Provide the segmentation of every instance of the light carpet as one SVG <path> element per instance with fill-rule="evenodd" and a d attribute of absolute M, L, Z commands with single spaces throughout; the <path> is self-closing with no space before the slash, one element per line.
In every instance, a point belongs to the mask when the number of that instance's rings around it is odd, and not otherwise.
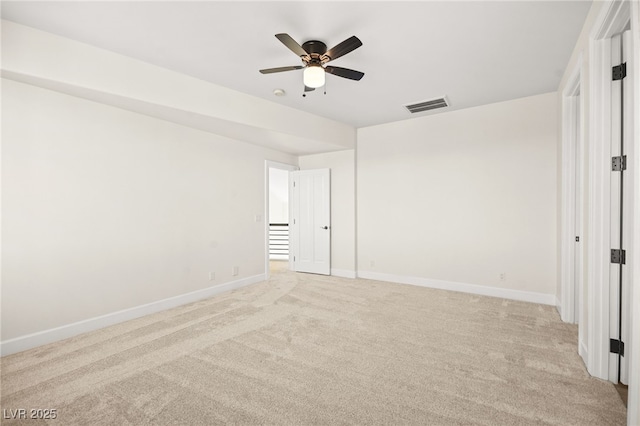
<path fill-rule="evenodd" d="M 503 425 L 621 425 L 626 423 L 626 410 L 612 384 L 589 377 L 576 351 L 577 326 L 562 323 L 554 307 L 362 279 L 347 279 L 278 271 L 269 281 L 1 359 L 1 401 L 4 418 L 10 409 L 57 409 L 57 418 L 47 423 L 70 425 L 258 424 Z M 3 419 L 3 424 L 37 425 L 39 421 Z"/>

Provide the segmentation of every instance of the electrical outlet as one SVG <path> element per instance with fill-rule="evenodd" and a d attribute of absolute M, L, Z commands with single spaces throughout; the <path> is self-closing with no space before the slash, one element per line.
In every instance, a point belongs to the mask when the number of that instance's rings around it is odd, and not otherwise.
<path fill-rule="evenodd" d="M 500 274 L 500 281 L 506 281 L 506 272 L 505 274 L 504 272 Z"/>
<path fill-rule="evenodd" d="M 232 269 L 232 274 L 233 276 L 237 276 L 239 273 L 239 268 L 238 266 L 234 266 Z"/>
<path fill-rule="evenodd" d="M 215 272 L 209 272 L 209 281 L 211 281 L 215 280 Z"/>

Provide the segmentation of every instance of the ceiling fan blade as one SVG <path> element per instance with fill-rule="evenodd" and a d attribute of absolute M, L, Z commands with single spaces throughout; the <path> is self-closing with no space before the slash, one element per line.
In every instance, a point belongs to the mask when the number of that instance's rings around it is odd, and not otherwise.
<path fill-rule="evenodd" d="M 362 72 L 350 69 L 340 67 L 330 66 L 326 66 L 325 71 L 331 74 L 341 77 L 357 81 L 361 79 L 364 75 Z"/>
<path fill-rule="evenodd" d="M 356 36 L 352 36 L 327 51 L 322 57 L 325 61 L 329 61 L 334 60 L 356 49 L 362 45 L 362 43 Z"/>
<path fill-rule="evenodd" d="M 305 67 L 303 66 L 288 66 L 284 67 L 280 67 L 258 70 L 263 74 L 275 73 L 279 72 L 295 70 L 302 69 Z"/>
<path fill-rule="evenodd" d="M 279 39 L 283 44 L 297 55 L 301 57 L 309 57 L 308 53 L 300 46 L 300 44 L 295 41 L 292 37 L 285 33 L 281 33 L 274 36 Z"/>
<path fill-rule="evenodd" d="M 306 86 L 305 87 L 304 92 L 314 91 L 316 89 L 311 87 Z"/>

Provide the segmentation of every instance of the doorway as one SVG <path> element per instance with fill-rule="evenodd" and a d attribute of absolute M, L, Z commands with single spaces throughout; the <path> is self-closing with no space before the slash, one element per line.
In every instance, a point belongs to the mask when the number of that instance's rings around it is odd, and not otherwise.
<path fill-rule="evenodd" d="M 288 261 L 289 257 L 289 193 L 288 189 L 289 171 L 275 168 L 269 168 L 269 215 L 268 219 L 269 227 L 269 257 L 270 261 Z"/>
<path fill-rule="evenodd" d="M 561 256 L 562 279 L 560 289 L 560 302 L 559 309 L 563 321 L 580 325 L 584 290 L 583 291 L 583 249 L 584 235 L 582 227 L 583 223 L 583 185 L 584 179 L 583 168 L 583 142 L 582 131 L 583 123 L 581 87 L 581 65 L 578 65 L 568 81 L 567 85 L 562 94 L 562 115 L 563 119 L 562 140 L 563 173 L 562 178 L 562 215 L 563 225 Z M 584 333 L 580 333 L 583 327 L 579 327 L 579 352 L 584 358 Z"/>
<path fill-rule="evenodd" d="M 574 231 L 575 237 L 573 255 L 573 260 L 574 264 L 573 271 L 573 296 L 574 300 L 573 319 L 573 323 L 580 324 L 581 309 L 583 288 L 583 253 L 581 241 L 582 231 L 583 209 L 583 167 L 582 163 L 583 159 L 582 154 L 583 150 L 582 141 L 582 128 L 581 101 L 580 86 L 578 86 L 572 100 L 574 113 L 572 119 L 573 119 L 575 131 L 572 136 L 574 140 L 575 147 L 573 160 L 575 165 L 574 170 L 574 189 L 573 193 L 574 215 Z"/>
<path fill-rule="evenodd" d="M 290 221 L 289 176 L 290 172 L 298 170 L 298 167 L 292 165 L 270 161 L 266 161 L 265 167 L 265 271 L 267 278 L 272 274 L 286 271 L 291 269 L 290 246 Z"/>
<path fill-rule="evenodd" d="M 331 255 L 330 192 L 330 169 L 323 169 L 299 171 L 298 166 L 269 161 L 265 161 L 265 230 L 265 275 L 267 279 L 273 274 L 291 271 L 330 275 Z"/>

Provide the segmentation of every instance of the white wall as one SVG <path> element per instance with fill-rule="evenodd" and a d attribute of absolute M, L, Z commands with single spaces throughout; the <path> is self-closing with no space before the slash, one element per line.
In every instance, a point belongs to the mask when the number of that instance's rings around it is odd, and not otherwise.
<path fill-rule="evenodd" d="M 356 268 L 355 257 L 356 250 L 355 245 L 355 155 L 354 150 L 347 150 L 330 153 L 310 155 L 299 157 L 299 165 L 301 170 L 331 168 L 331 263 L 332 275 L 355 277 Z"/>
<path fill-rule="evenodd" d="M 357 147 L 357 197 L 358 273 L 362 276 L 460 289 L 555 304 L 556 282 L 556 142 L 557 105 L 555 92 L 531 97 L 377 126 L 359 129 Z M 481 289 L 466 284 L 486 287 Z"/>
<path fill-rule="evenodd" d="M 269 217 L 268 219 L 270 223 L 288 223 L 289 219 L 289 210 L 288 193 L 289 189 L 288 184 L 288 180 L 289 172 L 286 170 L 271 168 L 269 170 Z"/>
<path fill-rule="evenodd" d="M 261 277 L 264 272 L 264 222 L 256 222 L 256 216 L 264 216 L 264 164 L 266 159 L 295 165 L 295 157 L 145 116 L 28 85 L 3 79 L 2 150 L 3 259 L 2 278 L 2 341 L 8 340 L 244 278 Z M 239 276 L 232 276 L 232 266 L 239 266 Z M 209 281 L 209 271 L 216 272 L 215 281 Z"/>

